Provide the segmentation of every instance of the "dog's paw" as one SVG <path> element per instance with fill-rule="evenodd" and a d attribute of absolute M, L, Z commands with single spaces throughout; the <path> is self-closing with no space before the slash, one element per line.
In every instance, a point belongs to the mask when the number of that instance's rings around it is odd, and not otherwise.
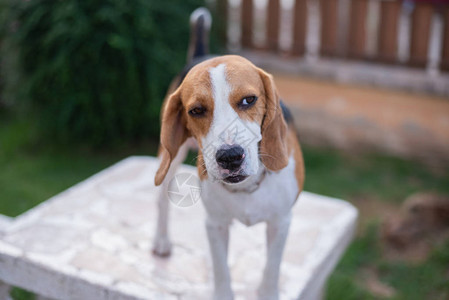
<path fill-rule="evenodd" d="M 153 249 L 153 254 L 161 257 L 165 257 L 170 256 L 171 252 L 172 245 L 170 241 L 167 237 L 158 237 L 154 240 Z"/>

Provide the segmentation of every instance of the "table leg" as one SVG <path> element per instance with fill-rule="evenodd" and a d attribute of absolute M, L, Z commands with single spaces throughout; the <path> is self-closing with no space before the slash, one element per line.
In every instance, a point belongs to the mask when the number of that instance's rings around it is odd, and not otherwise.
<path fill-rule="evenodd" d="M 3 282 L 0 279 L 0 299 L 11 300 L 13 299 L 10 296 L 10 289 L 11 287 L 7 284 Z"/>

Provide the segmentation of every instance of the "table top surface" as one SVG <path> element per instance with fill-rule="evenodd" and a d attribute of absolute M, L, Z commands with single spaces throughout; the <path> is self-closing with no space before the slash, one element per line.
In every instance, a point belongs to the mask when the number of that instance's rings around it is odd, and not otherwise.
<path fill-rule="evenodd" d="M 170 229 L 173 245 L 172 255 L 167 258 L 154 257 L 151 252 L 157 216 L 157 196 L 159 191 L 152 182 L 158 165 L 157 159 L 149 157 L 130 157 L 63 192 L 15 219 L 0 235 L 0 280 L 26 288 L 45 296 L 57 299 L 210 299 L 212 284 L 211 264 L 204 225 L 205 213 L 201 202 L 189 207 L 170 206 Z M 351 239 L 357 217 L 357 210 L 347 202 L 306 192 L 302 192 L 293 209 L 293 217 L 281 270 L 281 299 L 292 299 L 304 294 L 317 276 L 327 276 L 334 266 Z M 254 299 L 257 285 L 261 278 L 265 257 L 265 223 L 247 227 L 235 221 L 230 229 L 229 262 L 236 299 Z M 182 165 L 176 174 L 185 173 L 196 174 L 196 168 Z"/>

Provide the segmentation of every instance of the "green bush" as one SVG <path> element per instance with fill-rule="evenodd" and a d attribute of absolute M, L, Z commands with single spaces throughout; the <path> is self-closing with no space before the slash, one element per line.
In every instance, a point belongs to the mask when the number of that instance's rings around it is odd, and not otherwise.
<path fill-rule="evenodd" d="M 169 82 L 184 64 L 189 34 L 189 15 L 196 8 L 204 4 L 204 0 L 171 0 L 167 1 L 151 0 L 91 0 L 87 1 L 71 0 L 56 1 L 40 0 L 1 0 L 0 35 L 2 47 L 2 68 L 5 90 L 1 98 L 12 106 L 22 108 L 28 113 L 38 113 L 39 127 L 51 138 L 62 143 L 87 143 L 95 146 L 117 144 L 125 141 L 138 140 L 159 134 L 159 110 Z"/>

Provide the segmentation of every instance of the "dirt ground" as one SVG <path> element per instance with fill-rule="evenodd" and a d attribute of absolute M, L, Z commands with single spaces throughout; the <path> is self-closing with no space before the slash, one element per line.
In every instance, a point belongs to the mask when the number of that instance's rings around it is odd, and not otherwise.
<path fill-rule="evenodd" d="M 449 99 L 440 97 L 387 90 L 379 88 L 346 85 L 300 77 L 280 74 L 274 74 L 276 84 L 282 97 L 291 109 L 295 117 L 295 123 L 303 140 L 312 144 L 327 144 L 348 150 L 369 150 L 379 151 L 410 158 L 417 158 L 434 165 L 444 164 L 449 166 Z"/>

